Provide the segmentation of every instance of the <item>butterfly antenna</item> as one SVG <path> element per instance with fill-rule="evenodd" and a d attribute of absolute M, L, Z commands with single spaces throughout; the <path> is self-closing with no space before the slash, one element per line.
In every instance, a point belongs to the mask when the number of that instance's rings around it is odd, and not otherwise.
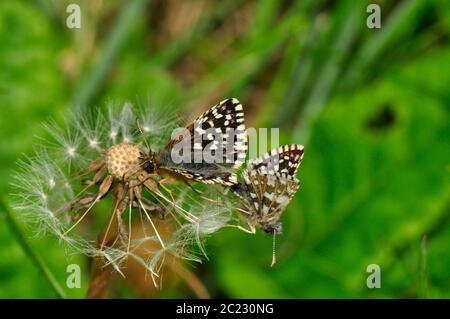
<path fill-rule="evenodd" d="M 139 118 L 136 118 L 136 125 L 138 129 L 142 136 L 143 141 L 145 145 L 148 149 L 150 152 L 151 150 L 150 145 L 148 143 L 145 137 L 145 134 L 141 126 Z"/>
<path fill-rule="evenodd" d="M 272 258 L 271 267 L 273 267 L 275 265 L 276 261 L 276 234 L 274 231 L 273 238 L 273 249 Z"/>

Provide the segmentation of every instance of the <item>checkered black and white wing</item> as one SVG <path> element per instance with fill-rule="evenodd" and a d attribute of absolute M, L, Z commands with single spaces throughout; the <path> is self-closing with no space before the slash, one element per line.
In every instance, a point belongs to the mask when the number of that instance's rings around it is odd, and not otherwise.
<path fill-rule="evenodd" d="M 179 174 L 189 179 L 208 184 L 221 184 L 226 186 L 230 186 L 237 183 L 237 178 L 233 170 L 239 168 L 245 160 L 247 148 L 243 107 L 237 99 L 233 98 L 222 101 L 214 106 L 195 120 L 194 122 L 187 126 L 184 133 L 169 141 L 165 149 L 160 153 L 158 162 L 161 167 Z M 191 153 L 184 156 L 182 161 L 175 161 L 172 156 L 174 148 L 181 149 L 187 146 Z"/>
<path fill-rule="evenodd" d="M 272 174 L 263 174 L 257 171 L 245 171 L 243 176 L 247 192 L 247 203 L 251 205 L 252 213 L 252 219 L 254 223 L 268 233 L 281 232 L 276 230 L 282 226 L 277 226 L 283 212 L 300 186 L 300 182 L 293 176 L 278 173 Z"/>
<path fill-rule="evenodd" d="M 276 173 L 285 174 L 289 176 L 295 176 L 298 168 L 300 164 L 303 157 L 304 149 L 303 145 L 294 144 L 289 145 L 285 145 L 278 148 L 275 148 L 269 152 L 255 159 L 249 161 L 248 166 L 249 171 L 258 171 L 264 174 L 274 174 Z"/>
<path fill-rule="evenodd" d="M 282 213 L 291 200 L 300 186 L 300 182 L 296 179 L 295 174 L 303 156 L 303 146 L 299 145 L 285 145 L 249 162 L 248 169 L 243 172 L 243 181 L 231 188 L 233 192 L 242 201 L 244 216 L 252 228 L 258 227 L 263 229 L 267 233 L 281 233 L 281 225 L 280 218 Z"/>

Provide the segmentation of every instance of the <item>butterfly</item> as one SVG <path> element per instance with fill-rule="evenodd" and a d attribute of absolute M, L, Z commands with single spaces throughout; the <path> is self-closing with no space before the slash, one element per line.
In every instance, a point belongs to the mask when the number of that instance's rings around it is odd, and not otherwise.
<path fill-rule="evenodd" d="M 260 157 L 249 161 L 247 169 L 243 173 L 243 181 L 235 185 L 231 186 L 231 190 L 241 201 L 241 208 L 239 210 L 249 226 L 251 233 L 255 233 L 257 228 L 261 229 L 265 232 L 273 235 L 273 250 L 271 267 L 276 263 L 275 248 L 275 235 L 282 233 L 282 224 L 280 218 L 284 210 L 291 200 L 300 186 L 300 182 L 295 176 L 299 166 L 303 157 L 304 149 L 302 145 L 293 144 L 274 149 Z"/>
<path fill-rule="evenodd" d="M 190 180 L 207 184 L 219 184 L 225 186 L 230 186 L 237 183 L 237 176 L 234 171 L 242 165 L 246 157 L 247 147 L 243 108 L 241 103 L 234 98 L 222 101 L 214 106 L 200 116 L 178 133 L 173 135 L 162 151 L 158 152 L 151 151 L 144 159 L 142 166 L 149 173 L 155 173 L 163 177 L 162 181 L 172 178 L 186 182 Z"/>
<path fill-rule="evenodd" d="M 250 229 L 254 233 L 258 227 L 267 233 L 275 235 L 282 233 L 282 225 L 280 218 L 284 210 L 300 186 L 300 182 L 295 176 L 299 166 L 303 157 L 304 149 L 302 145 L 294 144 L 276 148 L 260 157 L 249 161 L 247 169 L 243 173 L 243 181 L 231 187 L 231 191 L 240 199 L 242 206 L 240 210 Z"/>

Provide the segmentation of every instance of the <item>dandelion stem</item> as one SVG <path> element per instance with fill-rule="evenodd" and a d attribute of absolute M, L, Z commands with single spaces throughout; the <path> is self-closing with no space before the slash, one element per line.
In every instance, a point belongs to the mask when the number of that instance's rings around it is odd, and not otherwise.
<path fill-rule="evenodd" d="M 4 213 L 8 222 L 10 230 L 14 233 L 18 242 L 25 254 L 29 257 L 32 262 L 38 269 L 54 291 L 57 297 L 63 299 L 66 297 L 64 291 L 58 282 L 53 274 L 48 267 L 44 262 L 40 256 L 36 253 L 34 249 L 28 242 L 23 232 L 15 219 L 11 210 L 0 196 L 0 212 Z"/>
<path fill-rule="evenodd" d="M 167 263 L 171 270 L 180 276 L 185 282 L 200 299 L 209 299 L 210 297 L 209 293 L 207 289 L 198 277 L 181 264 L 179 263 Z"/>

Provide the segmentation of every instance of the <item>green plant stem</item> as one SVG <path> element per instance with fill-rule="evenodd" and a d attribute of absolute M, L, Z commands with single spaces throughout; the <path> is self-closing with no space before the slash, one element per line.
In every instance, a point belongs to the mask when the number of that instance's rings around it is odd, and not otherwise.
<path fill-rule="evenodd" d="M 428 298 L 428 283 L 427 260 L 427 237 L 428 236 L 424 235 L 421 240 L 420 248 L 419 267 L 419 282 L 418 297 L 424 299 Z"/>
<path fill-rule="evenodd" d="M 320 42 L 319 22 L 318 13 L 323 1 L 301 1 L 293 10 L 297 11 L 298 20 L 302 22 L 303 26 L 293 36 L 288 47 L 285 51 L 279 73 L 272 86 L 277 85 L 285 90 L 278 89 L 280 93 L 276 101 L 269 101 L 275 108 L 264 112 L 266 115 L 267 126 L 271 123 L 276 127 L 284 126 L 286 122 L 297 116 L 301 98 L 305 95 L 305 88 L 312 74 L 313 69 L 314 55 L 314 50 Z M 276 114 L 275 119 L 272 118 L 272 114 Z"/>
<path fill-rule="evenodd" d="M 299 45 L 301 48 L 299 55 L 293 69 L 292 75 L 290 78 L 289 85 L 287 88 L 280 105 L 280 110 L 277 115 L 275 122 L 275 127 L 282 126 L 287 120 L 288 122 L 290 116 L 295 116 L 295 113 L 298 108 L 299 102 L 301 98 L 305 93 L 305 89 L 307 82 L 313 71 L 313 46 L 317 37 L 317 29 L 313 22 L 305 37 L 301 40 Z"/>
<path fill-rule="evenodd" d="M 304 109 L 294 129 L 293 138 L 294 142 L 302 141 L 303 144 L 307 144 L 310 127 L 314 121 L 323 109 L 331 94 L 335 84 L 338 78 L 342 63 L 349 54 L 351 46 L 354 41 L 361 30 L 361 4 L 356 5 L 352 2 L 346 2 L 345 18 L 342 22 L 339 33 L 337 36 L 327 61 L 323 66 L 319 72 L 320 76 L 317 80 L 309 97 L 304 107 Z"/>
<path fill-rule="evenodd" d="M 0 196 L 0 212 L 3 212 L 9 225 L 10 230 L 15 234 L 17 241 L 21 247 L 24 252 L 41 273 L 55 293 L 58 298 L 65 299 L 65 293 L 53 274 L 44 262 L 41 257 L 37 254 L 32 246 L 28 242 L 25 235 L 15 219 L 11 210 Z"/>
<path fill-rule="evenodd" d="M 219 2 L 213 11 L 201 18 L 193 28 L 180 35 L 157 52 L 151 57 L 152 63 L 161 67 L 168 67 L 189 51 L 196 42 L 199 39 L 207 33 L 213 26 L 215 20 L 223 20 L 244 2 L 243 0 L 238 0 L 236 1 L 227 1 Z"/>
<path fill-rule="evenodd" d="M 357 83 L 363 82 L 366 71 L 379 59 L 383 52 L 387 50 L 390 45 L 397 45 L 395 41 L 400 41 L 404 42 L 407 37 L 412 33 L 416 24 L 420 21 L 418 17 L 423 11 L 425 5 L 427 5 L 427 1 L 423 0 L 402 1 L 391 15 L 387 19 L 386 23 L 382 23 L 382 27 L 379 32 L 372 36 L 366 44 L 362 47 L 351 66 L 348 73 L 344 77 L 342 84 L 345 87 L 353 86 Z"/>
<path fill-rule="evenodd" d="M 80 87 L 76 90 L 71 102 L 71 106 L 77 106 L 84 108 L 90 103 L 96 93 L 99 89 L 101 84 L 117 57 L 130 30 L 135 24 L 137 16 L 141 14 L 144 6 L 145 6 L 148 0 L 134 0 L 128 2 L 124 7 L 105 41 L 102 52 L 100 56 L 99 63 L 95 65 L 82 82 Z"/>

